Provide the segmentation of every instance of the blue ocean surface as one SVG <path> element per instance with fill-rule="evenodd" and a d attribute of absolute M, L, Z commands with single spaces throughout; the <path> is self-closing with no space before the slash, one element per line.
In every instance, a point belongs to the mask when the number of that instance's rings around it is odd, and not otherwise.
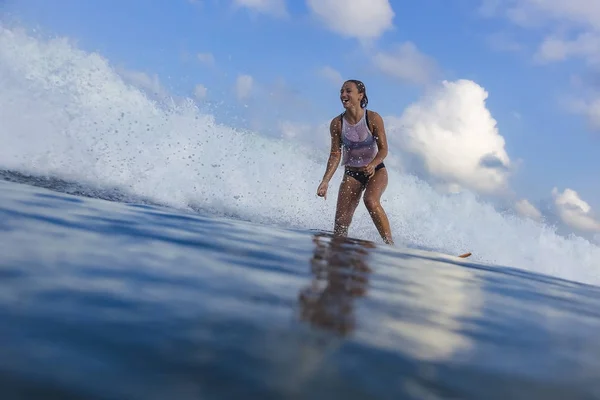
<path fill-rule="evenodd" d="M 347 239 L 331 237 L 340 172 L 332 179 L 328 200 L 314 195 L 328 158 L 327 132 L 317 141 L 284 138 L 232 128 L 187 98 L 161 102 L 125 80 L 106 57 L 77 48 L 68 38 L 50 38 L 0 23 L 0 399 L 331 399 L 600 399 L 600 247 L 590 239 L 562 234 L 552 225 L 500 211 L 471 192 L 441 194 L 428 184 L 388 164 L 389 184 L 381 201 L 389 216 L 396 245 L 383 245 L 362 203 L 357 210 Z M 468 251 L 474 254 L 466 259 L 455 257 Z"/>
<path fill-rule="evenodd" d="M 485 265 L 437 253 L 391 247 L 360 239 L 335 239 L 326 232 L 277 228 L 223 217 L 212 217 L 155 206 L 81 197 L 19 183 L 0 181 L 0 343 L 0 394 L 2 399 L 167 399 L 285 398 L 414 399 L 588 399 L 600 397 L 600 291 L 597 287 L 503 267 Z"/>

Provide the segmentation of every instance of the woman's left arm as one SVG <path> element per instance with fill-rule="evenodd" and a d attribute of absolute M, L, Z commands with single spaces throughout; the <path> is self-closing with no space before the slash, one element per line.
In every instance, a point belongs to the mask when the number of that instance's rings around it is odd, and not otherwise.
<path fill-rule="evenodd" d="M 373 131 L 378 147 L 378 151 L 375 157 L 369 164 L 367 167 L 367 171 L 371 176 L 374 172 L 374 168 L 381 163 L 385 159 L 388 154 L 388 146 L 384 123 L 383 119 L 377 112 L 371 111 L 369 117 L 372 122 L 374 130 Z"/>

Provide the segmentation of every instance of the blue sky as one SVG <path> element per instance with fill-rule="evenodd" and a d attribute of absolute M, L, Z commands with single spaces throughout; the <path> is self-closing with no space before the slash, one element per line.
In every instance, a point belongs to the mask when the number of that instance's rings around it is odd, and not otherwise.
<path fill-rule="evenodd" d="M 367 85 L 371 108 L 405 128 L 389 131 L 400 148 L 403 134 L 412 133 L 412 142 L 398 153 L 409 152 L 421 160 L 420 173 L 441 181 L 489 194 L 485 181 L 508 182 L 510 201 L 527 200 L 536 207 L 540 201 L 552 202 L 564 221 L 575 228 L 595 232 L 600 226 L 580 201 L 585 200 L 594 211 L 600 209 L 600 188 L 594 176 L 600 165 L 597 159 L 600 110 L 589 105 L 598 98 L 598 76 L 594 82 L 600 48 L 600 6 L 582 0 L 537 2 L 532 0 L 426 0 L 415 2 L 376 0 L 355 0 L 350 10 L 345 0 L 190 0 L 154 1 L 6 0 L 1 7 L 24 25 L 71 38 L 84 50 L 97 51 L 123 71 L 144 73 L 136 76 L 140 85 L 144 83 L 174 95 L 195 97 L 199 103 L 220 104 L 220 116 L 242 115 L 237 124 L 277 134 L 281 121 L 320 126 L 342 110 L 338 101 L 339 79 L 359 78 Z M 441 126 L 454 135 L 449 144 L 459 149 L 446 171 L 434 170 L 426 156 L 433 154 L 443 157 L 440 136 L 431 131 Z M 469 170 L 460 163 L 460 158 L 478 158 L 493 152 L 513 173 L 505 177 L 502 171 Z M 441 81 L 471 80 L 477 87 L 462 84 L 443 90 Z M 431 110 L 410 115 L 405 112 L 412 103 Z M 470 119 L 481 116 L 476 123 L 455 124 L 453 118 Z M 484 116 L 486 108 L 497 123 L 497 133 Z M 437 106 L 421 101 L 428 94 L 441 101 Z M 490 95 L 483 103 L 477 100 L 479 87 Z M 442 105 L 445 101 L 457 108 L 449 114 Z M 499 134 L 504 140 L 504 147 L 495 142 Z"/>

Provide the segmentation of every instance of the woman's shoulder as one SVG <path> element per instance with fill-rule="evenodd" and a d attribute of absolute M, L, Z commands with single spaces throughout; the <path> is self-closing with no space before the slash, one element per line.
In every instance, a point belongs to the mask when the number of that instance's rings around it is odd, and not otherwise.
<path fill-rule="evenodd" d="M 371 132 L 376 135 L 381 131 L 384 129 L 383 126 L 383 120 L 379 113 L 375 111 L 370 110 L 366 110 L 366 119 L 367 125 Z"/>
<path fill-rule="evenodd" d="M 382 125 L 383 123 L 383 119 L 379 113 L 375 111 L 371 110 L 367 110 L 367 118 L 369 126 L 374 128 L 376 126 Z"/>
<path fill-rule="evenodd" d="M 330 124 L 330 129 L 339 129 L 341 128 L 342 116 L 344 114 L 339 114 L 337 115 L 331 119 Z"/>
<path fill-rule="evenodd" d="M 381 118 L 380 114 L 378 112 L 371 110 L 367 109 L 366 111 L 368 119 L 375 118 Z"/>

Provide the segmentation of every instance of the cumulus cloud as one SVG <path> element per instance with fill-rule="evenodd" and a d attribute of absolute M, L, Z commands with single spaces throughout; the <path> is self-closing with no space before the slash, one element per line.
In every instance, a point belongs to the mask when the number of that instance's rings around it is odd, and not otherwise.
<path fill-rule="evenodd" d="M 406 42 L 397 46 L 391 51 L 387 52 L 379 51 L 374 55 L 373 60 L 376 67 L 384 73 L 395 78 L 408 82 L 418 84 L 428 84 L 437 72 L 437 65 L 434 59 L 420 52 L 414 44 L 410 42 Z"/>
<path fill-rule="evenodd" d="M 480 86 L 471 80 L 460 80 L 453 82 L 443 81 L 441 86 L 430 91 L 419 101 L 409 106 L 399 118 L 390 118 L 388 140 L 391 146 L 395 146 L 417 157 L 430 177 L 442 182 L 454 191 L 462 187 L 488 194 L 498 193 L 506 189 L 511 166 L 511 161 L 505 149 L 505 141 L 498 131 L 495 120 L 486 107 L 486 100 L 489 94 Z"/>
<path fill-rule="evenodd" d="M 250 94 L 252 90 L 254 81 L 253 77 L 249 75 L 239 75 L 236 82 L 236 93 L 239 100 L 247 98 Z"/>
<path fill-rule="evenodd" d="M 585 59 L 591 64 L 597 64 L 600 59 L 600 34 L 593 32 L 585 32 L 572 39 L 567 39 L 557 36 L 550 36 L 545 38 L 540 45 L 535 55 L 535 59 L 539 62 L 545 63 L 563 61 L 573 57 L 581 57 Z"/>
<path fill-rule="evenodd" d="M 393 28 L 393 19 L 395 14 L 388 0 L 307 0 L 307 4 L 312 13 L 332 31 L 346 37 L 356 38 L 362 40 L 371 40 L 380 37 L 384 32 Z"/>
<path fill-rule="evenodd" d="M 554 202 L 559 216 L 564 223 L 575 229 L 588 232 L 600 232 L 600 222 L 597 221 L 592 213 L 590 205 L 579 197 L 578 193 L 572 189 L 566 188 L 562 193 L 555 187 L 552 191 Z"/>
<path fill-rule="evenodd" d="M 525 217 L 530 218 L 537 221 L 541 220 L 542 216 L 541 212 L 526 199 L 521 199 L 515 203 L 515 208 L 519 214 Z"/>
<path fill-rule="evenodd" d="M 481 14 L 487 17 L 496 17 L 501 16 L 520 27 L 528 29 L 540 37 L 533 55 L 533 60 L 538 63 L 545 64 L 569 61 L 574 58 L 580 59 L 587 63 L 586 67 L 592 70 L 600 70 L 600 1 L 591 0 L 482 0 Z M 570 110 L 587 116 L 593 128 L 600 128 L 600 113 L 598 107 L 600 103 L 600 96 L 598 92 L 586 101 L 562 101 Z"/>
<path fill-rule="evenodd" d="M 344 80 L 340 72 L 333 68 L 329 66 L 324 66 L 318 70 L 318 75 L 326 79 L 332 83 L 334 85 L 340 85 L 340 87 Z"/>
<path fill-rule="evenodd" d="M 584 0 L 547 0 L 543 1 L 537 0 L 514 0 L 512 1 L 505 1 L 498 5 L 497 9 L 505 12 L 507 17 L 515 23 L 525 27 L 538 27 L 548 23 L 556 24 L 557 22 L 569 25 L 573 27 L 582 27 L 587 28 L 600 29 L 600 3 L 596 1 Z M 504 9 L 500 5 L 505 5 Z"/>
<path fill-rule="evenodd" d="M 234 0 L 234 5 L 238 7 L 244 7 L 253 11 L 264 14 L 269 15 L 276 17 L 284 17 L 288 15 L 285 3 L 285 0 Z"/>
<path fill-rule="evenodd" d="M 197 99 L 202 99 L 206 97 L 207 93 L 207 89 L 204 85 L 200 84 L 199 84 L 197 85 L 196 85 L 194 90 L 194 94 Z"/>
<path fill-rule="evenodd" d="M 197 53 L 197 58 L 201 63 L 209 66 L 213 66 L 215 63 L 215 59 L 213 54 L 211 53 Z"/>
<path fill-rule="evenodd" d="M 589 99 L 566 99 L 564 103 L 568 110 L 573 113 L 582 115 L 587 118 L 590 128 L 600 130 L 600 96 L 595 94 Z"/>
<path fill-rule="evenodd" d="M 600 53 L 598 45 L 600 41 L 600 2 L 587 0 L 544 0 L 513 0 L 509 1 L 489 0 L 483 0 L 481 9 L 484 15 L 489 16 L 503 15 L 516 25 L 530 29 L 538 29 L 544 36 L 535 55 L 537 61 L 550 62 L 562 61 L 573 56 L 587 57 L 590 61 L 597 61 Z"/>

